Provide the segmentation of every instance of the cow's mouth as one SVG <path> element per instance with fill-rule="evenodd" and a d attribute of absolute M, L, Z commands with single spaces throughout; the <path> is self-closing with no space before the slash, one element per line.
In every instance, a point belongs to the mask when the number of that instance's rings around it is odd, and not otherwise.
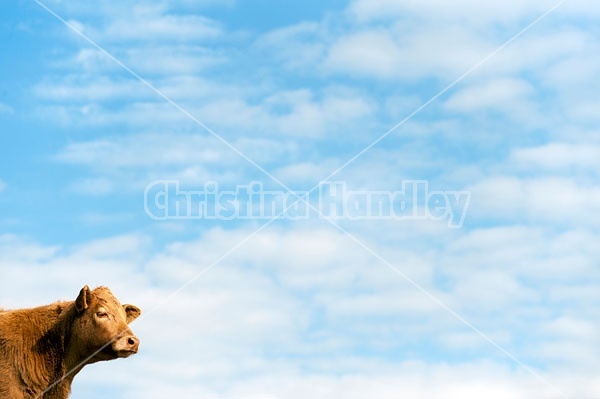
<path fill-rule="evenodd" d="M 101 352 L 100 353 L 103 358 L 110 359 L 121 358 L 125 358 L 137 353 L 137 351 L 131 350 L 116 350 L 111 347 L 112 346 L 108 346 L 104 348 L 103 348 Z"/>
<path fill-rule="evenodd" d="M 111 360 L 116 358 L 119 357 L 116 351 L 109 345 L 101 349 L 99 353 L 97 353 L 95 357 L 96 361 L 101 360 Z"/>
<path fill-rule="evenodd" d="M 116 353 L 119 358 L 125 358 L 137 353 L 137 350 L 119 350 L 121 351 L 117 351 Z"/>
<path fill-rule="evenodd" d="M 101 353 L 106 356 L 114 359 L 115 358 L 125 358 L 137 353 L 137 350 L 125 349 L 118 350 L 113 348 L 112 346 L 108 346 L 102 350 Z"/>

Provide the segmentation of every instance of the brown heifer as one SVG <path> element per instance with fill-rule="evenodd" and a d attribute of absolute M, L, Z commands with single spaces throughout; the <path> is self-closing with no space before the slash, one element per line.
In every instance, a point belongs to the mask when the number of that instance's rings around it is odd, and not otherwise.
<path fill-rule="evenodd" d="M 127 325 L 141 314 L 140 309 L 132 305 L 121 305 L 107 287 L 101 287 L 91 290 L 85 285 L 75 301 L 57 303 L 31 309 L 0 311 L 0 399 L 64 399 L 68 398 L 73 378 L 84 366 L 95 362 L 127 357 L 137 352 L 139 341 Z"/>

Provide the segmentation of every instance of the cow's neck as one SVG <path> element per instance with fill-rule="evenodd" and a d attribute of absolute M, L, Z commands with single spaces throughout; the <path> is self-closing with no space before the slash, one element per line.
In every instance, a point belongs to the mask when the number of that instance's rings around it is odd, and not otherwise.
<path fill-rule="evenodd" d="M 61 316 L 57 322 L 57 328 L 63 341 L 59 343 L 62 350 L 62 356 L 64 369 L 62 374 L 65 376 L 65 380 L 72 381 L 74 377 L 85 365 L 89 363 L 87 358 L 88 354 L 83 351 L 78 342 L 75 342 L 73 335 L 71 333 L 72 326 L 77 315 L 74 302 L 69 304 L 62 316 Z"/>
<path fill-rule="evenodd" d="M 69 349 L 71 338 L 71 326 L 76 316 L 76 311 L 73 302 L 51 305 L 46 309 L 52 316 L 49 323 L 36 343 L 35 347 L 37 354 L 43 358 L 43 363 L 46 368 L 47 375 L 51 377 L 42 399 L 60 399 L 67 398 L 70 391 L 71 384 L 75 375 L 83 368 Z"/>

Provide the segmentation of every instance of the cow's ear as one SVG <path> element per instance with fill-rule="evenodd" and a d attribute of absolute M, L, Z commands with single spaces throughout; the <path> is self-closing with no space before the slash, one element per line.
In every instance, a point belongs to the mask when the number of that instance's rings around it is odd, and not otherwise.
<path fill-rule="evenodd" d="M 126 320 L 128 324 L 140 316 L 141 312 L 141 310 L 137 307 L 133 305 L 128 304 L 124 304 L 123 307 L 126 313 Z"/>
<path fill-rule="evenodd" d="M 89 305 L 92 300 L 92 296 L 93 294 L 87 285 L 85 285 L 80 291 L 80 292 L 75 302 L 75 305 L 78 312 L 81 313 L 87 309 Z"/>

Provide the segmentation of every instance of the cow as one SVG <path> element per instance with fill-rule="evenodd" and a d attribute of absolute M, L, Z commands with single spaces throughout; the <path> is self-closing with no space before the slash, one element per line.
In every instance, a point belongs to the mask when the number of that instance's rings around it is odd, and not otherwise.
<path fill-rule="evenodd" d="M 126 304 L 122 306 L 107 287 L 99 287 L 92 290 L 86 285 L 80 291 L 75 301 L 58 302 L 53 304 L 29 309 L 9 310 L 0 311 L 0 399 L 65 399 L 69 396 L 73 379 L 84 366 L 92 363 L 127 357 L 138 352 L 139 340 L 127 325 L 142 313 L 137 306 Z"/>

